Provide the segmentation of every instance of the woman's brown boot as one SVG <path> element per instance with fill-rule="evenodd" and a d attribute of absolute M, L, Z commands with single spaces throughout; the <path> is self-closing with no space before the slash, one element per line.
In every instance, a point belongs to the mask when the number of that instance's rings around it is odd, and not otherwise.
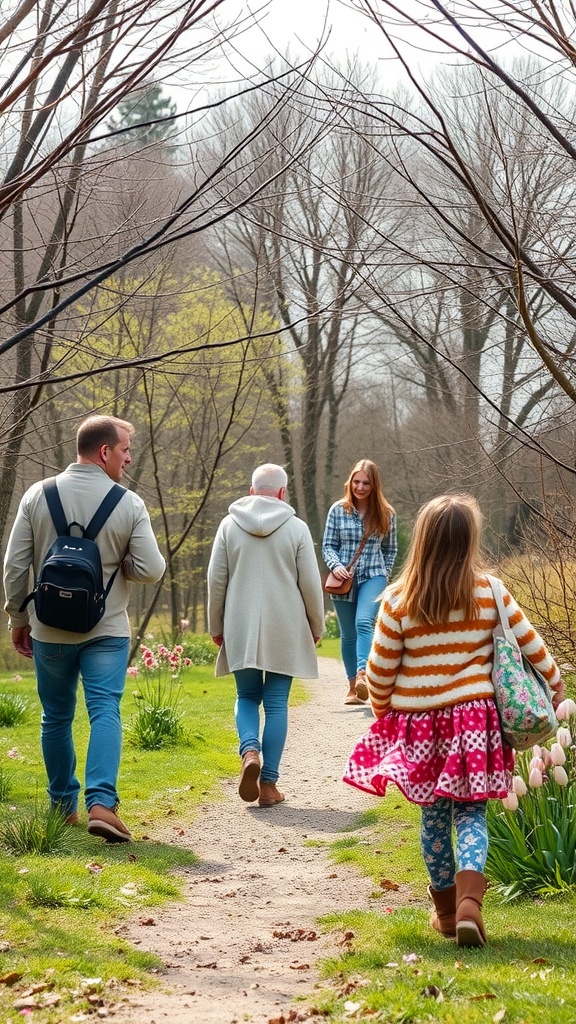
<path fill-rule="evenodd" d="M 261 768 L 260 763 L 260 756 L 257 750 L 249 750 L 244 753 L 242 760 L 242 769 L 238 789 L 239 795 L 244 802 L 255 802 L 259 797 L 259 787 L 258 782 Z"/>
<path fill-rule="evenodd" d="M 429 886 L 428 893 L 434 904 L 435 909 L 430 917 L 430 924 L 434 929 L 447 938 L 456 938 L 456 925 L 455 921 L 456 907 L 456 886 L 455 884 L 445 889 L 436 890 Z"/>
<path fill-rule="evenodd" d="M 486 885 L 485 876 L 480 872 L 472 870 L 463 870 L 456 873 L 456 940 L 458 946 L 473 947 L 484 946 L 487 940 L 481 911 Z"/>

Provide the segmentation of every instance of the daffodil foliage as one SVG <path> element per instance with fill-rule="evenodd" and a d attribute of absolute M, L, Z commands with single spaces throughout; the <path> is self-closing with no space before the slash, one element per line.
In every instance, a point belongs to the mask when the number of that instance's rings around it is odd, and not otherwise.
<path fill-rule="evenodd" d="M 576 702 L 565 699 L 556 711 L 560 724 L 555 740 L 546 746 L 536 747 L 519 756 L 512 790 L 503 802 L 490 802 L 488 806 L 489 850 L 486 873 L 501 895 L 508 900 L 521 896 L 544 897 L 573 889 L 576 893 L 576 830 L 574 823 L 576 808 Z"/>

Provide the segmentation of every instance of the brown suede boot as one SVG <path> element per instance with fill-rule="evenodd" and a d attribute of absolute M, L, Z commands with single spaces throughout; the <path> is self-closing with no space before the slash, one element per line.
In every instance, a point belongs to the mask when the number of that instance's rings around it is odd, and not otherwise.
<path fill-rule="evenodd" d="M 366 701 L 369 696 L 369 692 L 366 679 L 366 674 L 365 670 L 359 670 L 355 680 L 355 690 L 356 694 L 362 701 Z"/>
<path fill-rule="evenodd" d="M 430 917 L 430 924 L 434 929 L 447 938 L 456 938 L 456 932 L 455 913 L 456 911 L 456 884 L 442 890 L 436 890 L 429 886 L 428 893 L 434 905 L 435 909 Z"/>
<path fill-rule="evenodd" d="M 486 885 L 485 876 L 480 872 L 472 870 L 463 870 L 456 873 L 456 940 L 458 946 L 473 947 L 484 946 L 487 940 L 481 911 Z"/>
<path fill-rule="evenodd" d="M 259 796 L 259 787 L 258 782 L 261 768 L 260 763 L 260 756 L 257 750 L 249 750 L 244 753 L 242 760 L 242 769 L 238 789 L 239 795 L 244 802 L 253 802 L 257 800 Z"/>

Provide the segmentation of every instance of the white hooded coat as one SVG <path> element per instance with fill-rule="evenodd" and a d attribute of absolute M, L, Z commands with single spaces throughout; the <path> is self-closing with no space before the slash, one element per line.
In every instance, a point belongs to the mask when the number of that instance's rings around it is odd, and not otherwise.
<path fill-rule="evenodd" d="M 318 678 L 317 656 L 313 637 L 322 635 L 324 628 L 323 593 L 311 534 L 306 524 L 296 516 L 293 508 L 281 499 L 251 494 L 234 502 L 219 527 L 213 545 L 208 571 L 208 618 L 210 635 L 225 637 L 216 662 L 216 676 L 246 668 L 252 668 L 305 678 Z"/>

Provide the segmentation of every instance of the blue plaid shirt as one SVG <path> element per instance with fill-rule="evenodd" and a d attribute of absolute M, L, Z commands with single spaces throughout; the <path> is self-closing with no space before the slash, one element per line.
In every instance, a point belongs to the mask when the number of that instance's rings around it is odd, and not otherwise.
<path fill-rule="evenodd" d="M 351 513 L 346 512 L 341 500 L 332 505 L 328 513 L 324 534 L 322 548 L 323 558 L 330 571 L 339 565 L 348 566 L 359 546 L 363 536 L 363 522 L 355 507 Z M 395 562 L 397 551 L 396 517 L 393 513 L 389 531 L 386 535 L 371 534 L 353 568 L 355 584 L 347 595 L 332 595 L 336 600 L 354 601 L 356 586 L 375 576 L 384 576 L 383 588 L 387 583 Z"/>

